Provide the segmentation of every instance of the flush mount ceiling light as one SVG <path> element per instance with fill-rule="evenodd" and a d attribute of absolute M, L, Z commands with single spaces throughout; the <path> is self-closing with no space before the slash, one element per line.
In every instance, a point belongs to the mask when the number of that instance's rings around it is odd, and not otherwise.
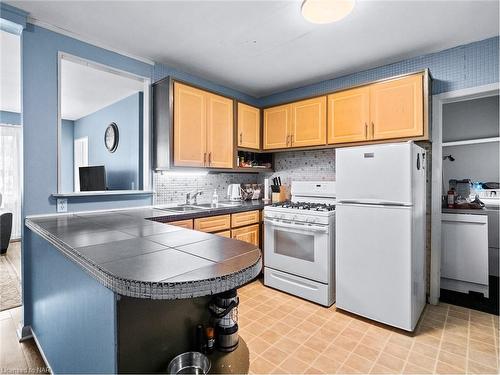
<path fill-rule="evenodd" d="M 338 21 L 344 18 L 351 12 L 354 7 L 355 0 L 304 0 L 301 10 L 303 17 L 311 23 L 322 24 L 330 23 Z"/>

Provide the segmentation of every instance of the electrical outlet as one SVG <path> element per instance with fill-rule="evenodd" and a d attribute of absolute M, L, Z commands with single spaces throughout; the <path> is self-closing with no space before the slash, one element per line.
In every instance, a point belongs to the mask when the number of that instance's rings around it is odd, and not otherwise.
<path fill-rule="evenodd" d="M 57 199 L 57 212 L 61 213 L 63 212 L 67 212 L 67 199 Z"/>

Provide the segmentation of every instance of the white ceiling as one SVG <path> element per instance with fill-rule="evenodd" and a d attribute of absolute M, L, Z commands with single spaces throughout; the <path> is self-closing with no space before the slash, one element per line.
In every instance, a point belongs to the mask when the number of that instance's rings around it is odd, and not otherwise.
<path fill-rule="evenodd" d="M 300 13 L 301 0 L 234 1 L 6 1 L 12 5 L 28 11 L 34 18 L 72 32 L 99 43 L 131 54 L 166 64 L 256 96 L 262 96 L 287 89 L 420 55 L 499 35 L 499 1 L 369 1 L 358 0 L 352 13 L 340 22 L 324 25 L 314 25 L 304 20 Z"/>
<path fill-rule="evenodd" d="M 20 80 L 21 76 L 20 72 L 21 68 L 20 53 L 20 40 L 19 36 L 2 31 L 0 31 L 0 110 L 19 113 L 21 112 L 21 93 Z"/>
<path fill-rule="evenodd" d="M 63 59 L 61 63 L 61 119 L 76 120 L 94 112 L 131 95 L 139 91 L 143 91 L 143 82 L 133 79 Z"/>

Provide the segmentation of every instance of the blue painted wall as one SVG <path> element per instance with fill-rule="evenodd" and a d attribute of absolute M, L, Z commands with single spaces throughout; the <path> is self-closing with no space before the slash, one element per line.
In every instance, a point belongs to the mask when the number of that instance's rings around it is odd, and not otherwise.
<path fill-rule="evenodd" d="M 336 78 L 260 98 L 258 104 L 264 107 L 295 100 L 310 96 L 319 95 L 344 88 L 361 84 L 376 80 L 429 68 L 433 79 L 432 93 L 434 94 L 493 83 L 499 81 L 499 37 L 494 37 L 485 40 L 422 56 Z"/>
<path fill-rule="evenodd" d="M 104 165 L 106 169 L 108 189 L 115 190 L 139 189 L 139 178 L 142 173 L 142 166 L 141 162 L 142 146 L 140 135 L 142 131 L 142 113 L 143 93 L 137 93 L 119 101 L 75 121 L 74 126 L 74 138 L 88 137 L 89 147 L 89 165 Z M 104 142 L 104 134 L 107 127 L 111 122 L 115 122 L 119 130 L 119 140 L 118 147 L 114 153 L 110 153 L 106 148 Z"/>
<path fill-rule="evenodd" d="M 61 124 L 61 187 L 63 192 L 70 192 L 74 191 L 74 176 L 73 172 L 74 162 L 74 121 L 62 119 Z"/>
<path fill-rule="evenodd" d="M 84 272 L 82 268 L 67 258 L 56 248 L 36 234 L 26 228 L 24 239 L 26 249 L 28 249 L 25 260 L 34 266 L 24 281 L 32 287 L 24 290 L 24 311 L 25 321 L 29 322 L 42 347 L 54 373 L 73 373 L 77 371 L 83 373 L 117 373 L 117 340 L 116 336 L 117 324 L 116 298 L 113 292 L 99 283 L 91 276 Z"/>
<path fill-rule="evenodd" d="M 48 213 L 56 213 L 56 201 L 50 196 L 57 191 L 57 63 L 58 50 L 145 77 L 151 78 L 153 66 L 53 32 L 33 25 L 29 24 L 23 33 L 22 49 L 23 96 L 24 146 L 24 215 Z M 138 197 L 122 199 L 123 197 L 83 199 L 69 200 L 68 205 L 68 211 L 76 211 L 100 208 L 107 208 L 128 207 L 136 205 L 146 205 L 151 203 L 151 197 Z"/>
<path fill-rule="evenodd" d="M 16 125 L 20 125 L 21 123 L 21 115 L 20 113 L 5 111 L 0 111 L 0 123 L 7 124 Z"/>

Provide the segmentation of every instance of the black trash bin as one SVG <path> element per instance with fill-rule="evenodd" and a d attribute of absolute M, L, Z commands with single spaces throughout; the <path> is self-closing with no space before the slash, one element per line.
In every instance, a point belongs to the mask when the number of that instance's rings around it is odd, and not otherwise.
<path fill-rule="evenodd" d="M 11 236 L 12 226 L 12 213 L 4 210 L 0 210 L 0 254 L 5 254 L 9 245 L 10 240 Z"/>

